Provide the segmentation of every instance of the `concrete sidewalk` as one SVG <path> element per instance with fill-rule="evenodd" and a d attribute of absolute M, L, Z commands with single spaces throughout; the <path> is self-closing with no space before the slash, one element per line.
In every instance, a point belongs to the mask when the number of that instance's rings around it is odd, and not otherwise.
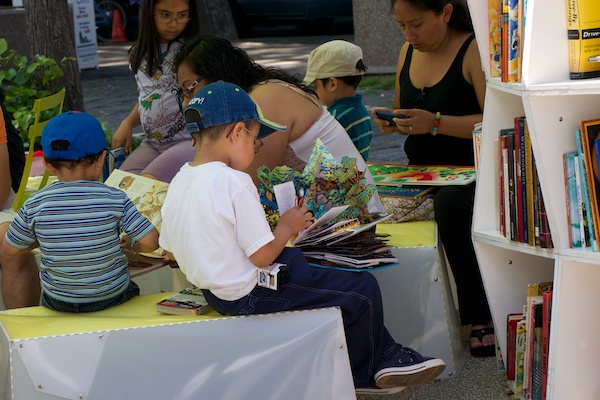
<path fill-rule="evenodd" d="M 133 74 L 129 69 L 128 50 L 134 43 L 99 44 L 98 52 L 100 68 L 81 71 L 81 76 L 85 110 L 95 116 L 109 129 L 113 131 L 117 129 L 120 123 L 131 111 L 137 100 L 137 90 Z M 306 69 L 306 64 L 310 51 L 324 42 L 335 39 L 353 41 L 353 35 L 334 36 L 280 37 L 256 38 L 236 41 L 235 44 L 246 51 L 260 65 L 279 67 L 291 74 L 303 79 Z M 375 126 L 374 134 L 369 157 L 370 161 L 403 163 L 407 162 L 403 148 L 404 138 L 399 135 L 383 135 Z M 359 91 L 363 96 L 363 102 L 367 108 L 391 106 L 393 99 L 393 91 L 370 91 L 359 87 Z"/>

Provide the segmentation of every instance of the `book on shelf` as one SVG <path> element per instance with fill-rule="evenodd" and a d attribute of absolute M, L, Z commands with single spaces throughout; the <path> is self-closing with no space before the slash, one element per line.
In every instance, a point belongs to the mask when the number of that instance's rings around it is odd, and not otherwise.
<path fill-rule="evenodd" d="M 525 159 L 525 179 L 526 183 L 525 188 L 525 198 L 527 218 L 527 230 L 528 244 L 531 246 L 535 246 L 535 235 L 534 222 L 535 205 L 534 198 L 535 182 L 534 178 L 535 172 L 535 166 L 530 134 L 527 123 L 526 117 L 522 117 L 524 125 L 524 141 L 525 151 L 524 155 Z"/>
<path fill-rule="evenodd" d="M 588 224 L 587 207 L 586 200 L 583 193 L 584 189 L 583 190 L 584 185 L 581 180 L 581 164 L 578 153 L 576 152 L 574 158 L 576 191 L 577 189 L 578 210 L 582 243 L 582 247 L 592 247 L 590 233 Z"/>
<path fill-rule="evenodd" d="M 542 328 L 543 304 L 535 304 L 533 311 L 534 315 L 533 341 L 532 345 L 531 368 L 531 374 L 530 393 L 529 398 L 533 400 L 541 400 L 542 396 L 542 355 L 543 349 L 542 347 L 543 343 Z"/>
<path fill-rule="evenodd" d="M 514 142 L 514 129 L 510 129 L 506 136 L 507 140 L 507 157 L 506 161 L 508 164 L 508 198 L 509 202 L 507 206 L 509 214 L 509 226 L 507 230 L 511 236 L 506 235 L 513 241 L 516 241 L 518 232 L 517 222 L 516 195 L 516 176 Z"/>
<path fill-rule="evenodd" d="M 501 34 L 502 12 L 502 0 L 488 0 L 489 37 L 490 59 L 490 77 L 500 77 L 501 67 L 500 68 L 501 50 Z"/>
<path fill-rule="evenodd" d="M 578 195 L 577 184 L 575 174 L 575 158 L 577 153 L 573 152 L 563 154 L 564 177 L 565 183 L 565 192 L 567 216 L 567 221 L 569 226 L 568 233 L 570 248 L 578 248 L 582 247 L 582 239 L 581 230 L 582 226 L 580 216 L 580 203 Z"/>
<path fill-rule="evenodd" d="M 474 127 L 472 131 L 472 138 L 474 154 L 475 170 L 477 174 L 480 156 L 480 152 L 482 132 L 482 123 L 480 122 L 475 124 L 474 123 Z"/>
<path fill-rule="evenodd" d="M 547 395 L 548 365 L 549 350 L 550 330 L 552 307 L 552 291 L 550 290 L 542 294 L 543 299 L 542 320 L 542 391 L 541 396 L 542 400 L 545 400 Z"/>
<path fill-rule="evenodd" d="M 462 166 L 435 165 L 427 166 L 396 164 L 381 164 L 369 163 L 368 167 L 377 186 L 409 186 L 413 185 L 422 186 L 438 186 L 461 185 L 467 185 L 475 181 L 476 177 L 474 167 Z"/>
<path fill-rule="evenodd" d="M 509 43 L 509 0 L 500 0 L 502 4 L 501 29 L 501 57 L 500 61 L 501 77 L 502 82 L 509 82 L 508 72 L 509 70 L 508 61 L 509 57 L 508 56 L 510 44 Z"/>
<path fill-rule="evenodd" d="M 519 20 L 521 17 L 519 12 L 520 4 L 523 0 L 509 0 L 508 21 L 508 82 L 512 82 L 514 83 L 519 82 L 520 72 L 519 73 L 520 65 L 520 53 L 519 48 L 521 45 L 519 26 L 520 25 Z"/>
<path fill-rule="evenodd" d="M 522 318 L 517 324 L 517 330 L 515 342 L 515 393 L 514 391 L 515 398 L 521 398 L 523 394 L 524 370 L 525 351 L 526 339 L 526 320 Z"/>
<path fill-rule="evenodd" d="M 180 315 L 200 315 L 210 310 L 211 308 L 208 304 L 201 290 L 193 286 L 182 290 L 177 293 L 171 295 L 157 303 L 156 308 L 157 311 L 165 314 Z"/>
<path fill-rule="evenodd" d="M 592 121 L 582 121 L 576 133 L 576 140 L 580 166 L 580 174 L 582 186 L 582 192 L 586 209 L 590 239 L 591 244 L 594 251 L 598 251 L 598 243 L 600 226 L 598 223 L 598 214 L 599 210 L 597 201 L 598 197 L 596 193 L 596 181 L 592 165 L 592 158 L 593 140 L 590 145 L 590 137 L 587 126 Z"/>
<path fill-rule="evenodd" d="M 135 174 L 118 169 L 114 169 L 104 183 L 109 186 L 118 188 L 124 191 L 140 213 L 148 219 L 160 233 L 162 221 L 160 210 L 165 198 L 169 184 L 165 182 L 160 181 Z M 149 257 L 163 258 L 162 253 L 164 251 L 160 248 L 152 252 L 142 254 Z"/>
<path fill-rule="evenodd" d="M 508 160 L 507 134 L 511 129 L 503 129 L 499 131 L 499 161 L 498 163 L 499 167 L 500 181 L 499 190 L 500 218 L 499 222 L 502 235 L 508 238 L 510 235 L 509 228 L 510 224 L 509 203 L 510 205 L 509 195 Z"/>
<path fill-rule="evenodd" d="M 567 12 L 567 21 L 568 54 L 570 78 L 574 79 L 593 78 L 600 77 L 600 34 L 600 9 L 597 0 L 566 0 Z"/>
<path fill-rule="evenodd" d="M 515 359 L 517 328 L 518 323 L 523 320 L 523 313 L 515 313 L 507 315 L 507 342 L 506 355 L 507 353 L 506 362 L 506 374 L 507 380 L 511 381 L 515 381 Z"/>
<path fill-rule="evenodd" d="M 525 398 L 531 398 L 533 383 L 534 353 L 536 349 L 536 326 L 538 323 L 540 328 L 537 332 L 541 335 L 541 321 L 536 321 L 537 314 L 535 308 L 543 303 L 543 293 L 547 291 L 552 290 L 553 282 L 540 282 L 528 284 L 527 289 L 526 318 L 526 341 L 525 345 L 523 390 Z M 541 350 L 541 336 L 540 339 L 539 346 L 538 350 Z M 541 378 L 541 369 L 537 372 Z M 541 319 L 541 308 L 539 316 Z M 541 352 L 539 361 L 541 362 Z"/>

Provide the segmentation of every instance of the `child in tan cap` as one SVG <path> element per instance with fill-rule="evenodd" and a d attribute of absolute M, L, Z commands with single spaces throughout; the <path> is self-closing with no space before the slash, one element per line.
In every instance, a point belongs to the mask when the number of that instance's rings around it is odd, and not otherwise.
<path fill-rule="evenodd" d="M 325 43 L 313 50 L 309 56 L 306 75 L 304 79 L 305 84 L 314 86 L 319 99 L 325 104 L 330 112 L 340 123 L 345 129 L 365 161 L 367 161 L 373 131 L 370 115 L 362 102 L 362 95 L 355 92 L 366 70 L 363 60 L 363 53 L 361 48 L 347 41 L 341 40 L 334 40 Z"/>

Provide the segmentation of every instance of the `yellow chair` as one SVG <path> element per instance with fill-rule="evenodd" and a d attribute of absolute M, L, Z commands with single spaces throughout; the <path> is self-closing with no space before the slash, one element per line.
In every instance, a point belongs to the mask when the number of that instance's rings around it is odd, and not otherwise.
<path fill-rule="evenodd" d="M 50 118 L 40 122 L 41 114 L 46 111 L 55 110 L 54 116 L 60 114 L 62 111 L 66 89 L 64 88 L 56 94 L 34 100 L 33 112 L 35 115 L 35 121 L 30 125 L 28 133 L 29 145 L 29 149 L 21 182 L 12 207 L 15 211 L 20 208 L 32 192 L 27 187 L 30 172 L 33 161 L 34 145 L 36 138 L 41 137 L 43 129 Z M 49 171 L 46 170 L 40 182 L 33 191 L 38 190 L 46 186 L 49 176 Z"/>

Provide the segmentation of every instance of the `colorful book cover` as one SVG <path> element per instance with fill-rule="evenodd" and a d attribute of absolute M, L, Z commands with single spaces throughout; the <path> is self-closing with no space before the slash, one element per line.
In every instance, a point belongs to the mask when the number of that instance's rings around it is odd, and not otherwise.
<path fill-rule="evenodd" d="M 503 182 L 503 194 L 502 202 L 503 216 L 504 218 L 502 222 L 503 230 L 503 234 L 506 238 L 510 238 L 510 190 L 509 167 L 508 134 L 514 131 L 512 129 L 501 129 L 500 134 L 502 149 L 502 160 Z"/>
<path fill-rule="evenodd" d="M 482 124 L 480 123 L 476 123 L 472 132 L 472 139 L 474 154 L 475 170 L 478 171 L 479 160 L 480 156 L 481 139 L 482 131 Z"/>
<path fill-rule="evenodd" d="M 519 4 L 520 0 L 509 0 L 508 23 L 508 41 L 509 39 L 508 48 L 508 82 L 518 82 L 520 63 L 519 53 L 520 41 L 520 33 L 518 29 L 519 23 Z"/>
<path fill-rule="evenodd" d="M 569 70 L 571 79 L 579 79 L 600 77 L 600 36 L 596 35 L 600 28 L 600 8 L 597 0 L 566 0 L 567 8 L 567 26 Z"/>
<path fill-rule="evenodd" d="M 524 368 L 524 364 L 525 354 L 524 354 L 526 342 L 526 320 L 520 320 L 517 325 L 517 329 L 515 351 L 515 394 L 514 392 L 516 398 L 521 398 L 523 394 Z"/>
<path fill-rule="evenodd" d="M 577 186 L 575 174 L 575 160 L 576 152 L 563 154 L 566 202 L 567 204 L 567 213 L 569 228 L 569 234 L 570 246 L 573 248 L 577 248 L 582 247 L 581 225 L 579 217 L 579 212 L 578 207 L 579 201 L 577 191 Z"/>
<path fill-rule="evenodd" d="M 542 322 L 543 314 L 543 299 L 541 303 L 535 304 L 533 312 L 534 312 L 534 321 L 533 344 L 532 352 L 531 375 L 530 395 L 530 399 L 535 400 L 542 400 L 542 364 L 543 342 Z"/>
<path fill-rule="evenodd" d="M 502 13 L 501 36 L 501 78 L 502 82 L 508 82 L 509 80 L 508 73 L 509 69 L 508 64 L 509 56 L 508 56 L 510 44 L 509 46 L 509 0 L 502 0 Z"/>
<path fill-rule="evenodd" d="M 577 208 L 580 227 L 581 241 L 582 247 L 591 247 L 590 234 L 588 226 L 588 222 L 587 215 L 586 206 L 583 195 L 583 186 L 581 180 L 581 176 L 580 163 L 578 154 L 575 154 L 574 158 L 573 158 L 575 166 L 575 179 L 577 194 Z"/>
<path fill-rule="evenodd" d="M 520 321 L 523 320 L 523 313 L 516 313 L 514 314 L 509 314 L 507 317 L 507 347 L 506 352 L 507 356 L 506 365 L 506 376 L 507 380 L 511 381 L 515 381 L 515 364 L 516 348 L 517 326 Z"/>
<path fill-rule="evenodd" d="M 535 209 L 534 204 L 534 178 L 533 180 L 534 172 L 533 153 L 530 134 L 529 131 L 526 117 L 523 117 L 525 150 L 525 170 L 527 214 L 527 230 L 528 244 L 535 247 L 534 218 Z"/>
<path fill-rule="evenodd" d="M 514 129 L 512 129 L 507 135 L 508 172 L 509 210 L 509 220 L 510 224 L 507 230 L 510 234 L 509 238 L 513 241 L 517 240 L 518 231 L 517 220 L 516 195 L 516 173 L 515 162 L 514 133 Z"/>
<path fill-rule="evenodd" d="M 475 181 L 476 176 L 474 167 L 440 166 L 426 166 L 391 164 L 369 164 L 368 166 L 371 173 L 377 186 L 402 186 L 407 185 L 430 186 L 466 185 Z"/>
<path fill-rule="evenodd" d="M 542 294 L 543 300 L 542 323 L 542 394 L 541 396 L 542 400 L 546 399 L 547 392 L 548 367 L 549 347 L 552 306 L 552 291 L 547 291 Z"/>
<path fill-rule="evenodd" d="M 422 197 L 426 194 L 432 192 L 435 188 L 432 186 L 421 187 L 415 186 L 377 186 L 377 190 L 380 197 L 399 197 L 412 200 L 416 200 Z"/>
<path fill-rule="evenodd" d="M 489 25 L 490 69 L 490 77 L 499 77 L 500 75 L 501 40 L 501 12 L 502 0 L 488 0 L 488 17 Z"/>
<path fill-rule="evenodd" d="M 595 232 L 592 214 L 592 209 L 590 193 L 589 180 L 584 153 L 587 147 L 584 140 L 580 129 L 576 130 L 576 138 L 578 157 L 579 165 L 578 165 L 581 187 L 582 199 L 583 199 L 582 203 L 584 208 L 584 213 L 586 217 L 587 227 L 590 240 L 590 245 L 594 251 L 598 251 L 597 244 L 597 239 Z"/>

